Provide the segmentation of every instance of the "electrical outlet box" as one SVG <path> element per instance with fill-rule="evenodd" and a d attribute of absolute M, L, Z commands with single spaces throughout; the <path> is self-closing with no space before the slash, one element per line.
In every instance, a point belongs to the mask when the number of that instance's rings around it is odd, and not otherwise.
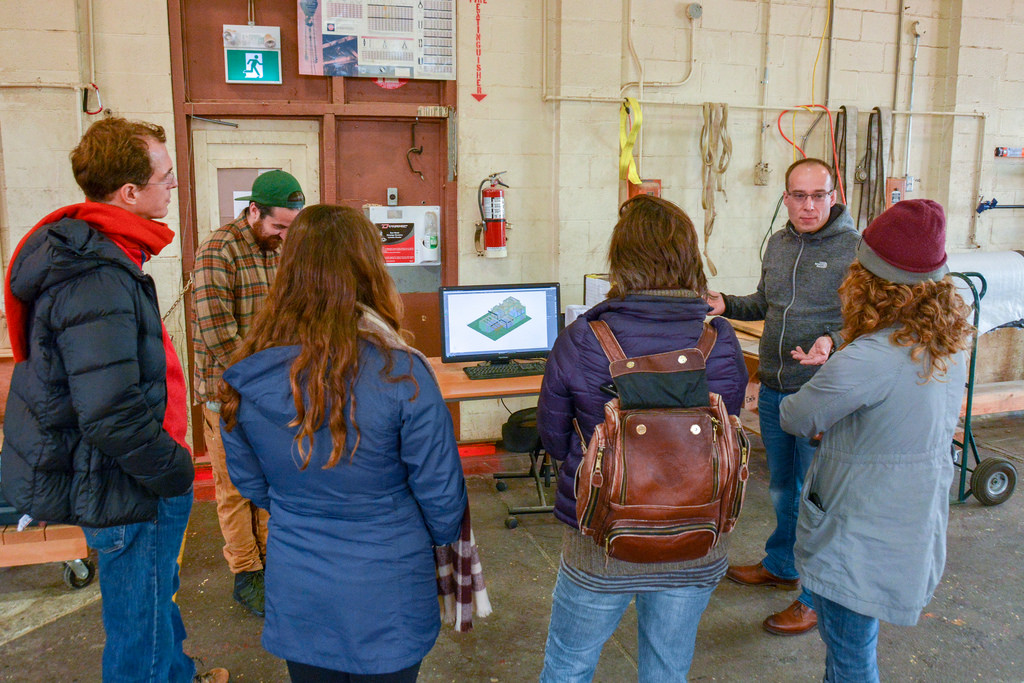
<path fill-rule="evenodd" d="M 885 202 L 885 208 L 888 209 L 894 204 L 904 199 L 907 191 L 906 187 L 905 178 L 890 177 L 886 179 Z"/>
<path fill-rule="evenodd" d="M 770 170 L 768 164 L 765 162 L 761 162 L 755 165 L 754 174 L 754 186 L 765 186 L 769 184 Z"/>
<path fill-rule="evenodd" d="M 398 192 L 397 188 L 393 187 L 389 187 L 387 190 L 387 206 L 398 206 Z"/>
<path fill-rule="evenodd" d="M 754 174 L 754 186 L 765 186 L 769 184 L 771 170 L 767 162 L 761 162 L 755 165 Z"/>
<path fill-rule="evenodd" d="M 660 179 L 642 179 L 639 185 L 632 184 L 627 181 L 628 189 L 628 199 L 637 195 L 642 194 L 650 195 L 656 197 L 661 197 L 661 190 L 662 188 Z"/>

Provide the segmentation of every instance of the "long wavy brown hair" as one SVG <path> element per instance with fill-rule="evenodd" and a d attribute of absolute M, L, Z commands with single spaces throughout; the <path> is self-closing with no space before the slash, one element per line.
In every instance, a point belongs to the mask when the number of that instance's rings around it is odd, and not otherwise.
<path fill-rule="evenodd" d="M 372 310 L 398 335 L 408 341 L 412 336 L 401 329 L 402 303 L 383 259 L 379 230 L 358 210 L 340 206 L 312 205 L 300 212 L 292 222 L 282 253 L 279 270 L 265 303 L 232 361 L 237 362 L 267 348 L 297 344 L 301 349 L 290 370 L 290 383 L 297 416 L 288 426 L 299 427 L 295 438 L 302 463 L 300 469 L 306 469 L 311 459 L 315 434 L 327 418 L 333 445 L 324 469 L 336 466 L 344 452 L 349 422 L 356 433 L 350 461 L 359 445 L 360 435 L 355 420 L 356 397 L 351 391 L 359 371 L 359 341 L 361 337 L 382 348 L 390 346 L 382 335 L 372 330 L 359 330 L 360 304 Z M 221 381 L 222 417 L 229 431 L 235 427 L 239 401 L 238 391 Z M 386 381 L 416 380 L 411 375 L 412 355 L 408 353 L 410 373 L 392 377 L 393 357 L 388 352 L 382 375 Z M 346 401 L 349 406 L 347 419 L 345 413 Z"/>
<path fill-rule="evenodd" d="M 912 359 L 925 365 L 920 376 L 926 381 L 936 372 L 946 372 L 948 357 L 969 347 L 973 329 L 967 320 L 968 308 L 948 276 L 939 281 L 926 281 L 912 285 L 897 284 L 876 276 L 863 267 L 858 261 L 854 261 L 839 290 L 844 324 L 841 334 L 847 344 L 864 335 L 895 325 L 899 326 L 889 337 L 891 344 L 911 348 Z"/>
<path fill-rule="evenodd" d="M 610 278 L 612 283 L 608 296 L 612 299 L 634 291 L 656 289 L 689 289 L 704 297 L 707 291 L 707 282 L 703 270 L 695 228 L 690 218 L 680 207 L 664 199 L 641 194 L 623 203 L 619 210 L 619 220 L 613 230 L 609 252 Z"/>

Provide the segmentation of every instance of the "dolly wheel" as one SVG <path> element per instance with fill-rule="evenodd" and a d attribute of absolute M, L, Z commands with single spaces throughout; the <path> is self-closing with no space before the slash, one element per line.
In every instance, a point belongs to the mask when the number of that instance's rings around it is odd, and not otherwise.
<path fill-rule="evenodd" d="M 498 479 L 495 484 L 496 490 L 500 492 L 506 491 L 508 489 L 508 485 L 505 481 Z"/>
<path fill-rule="evenodd" d="M 518 526 L 518 522 L 517 518 L 513 516 L 510 516 L 505 519 L 505 526 L 509 529 L 514 529 Z"/>
<path fill-rule="evenodd" d="M 983 505 L 990 506 L 1001 504 L 1010 498 L 1015 488 L 1017 474 L 1013 465 L 1008 461 L 1001 458 L 988 458 L 981 461 L 974 470 L 971 477 L 971 489 L 973 494 Z"/>
<path fill-rule="evenodd" d="M 96 574 L 96 568 L 94 563 L 89 559 L 83 559 L 70 562 L 65 562 L 64 567 L 63 578 L 65 583 L 69 588 L 76 589 L 80 589 L 89 585 L 93 580 Z M 79 564 L 79 569 L 84 566 L 85 572 L 85 576 L 80 576 L 76 572 L 72 562 Z"/>

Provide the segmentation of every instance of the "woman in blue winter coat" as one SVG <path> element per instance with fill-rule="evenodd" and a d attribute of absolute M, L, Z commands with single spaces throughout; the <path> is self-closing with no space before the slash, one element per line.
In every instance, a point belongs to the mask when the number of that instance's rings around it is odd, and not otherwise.
<path fill-rule="evenodd" d="M 359 211 L 344 207 L 317 205 L 303 209 L 290 227 L 276 281 L 233 365 L 225 372 L 222 429 L 230 477 L 243 496 L 271 512 L 265 574 L 266 616 L 262 642 L 267 651 L 286 660 L 293 681 L 415 681 L 421 661 L 435 641 L 441 627 L 432 547 L 456 541 L 468 499 L 449 414 L 426 359 L 406 343 L 400 325 L 401 303 L 382 256 L 379 232 Z"/>
<path fill-rule="evenodd" d="M 538 426 L 544 447 L 560 463 L 554 515 L 569 526 L 563 540 L 561 563 L 556 583 L 541 682 L 591 681 L 604 644 L 635 596 L 639 630 L 639 681 L 684 681 L 692 660 L 698 623 L 712 592 L 727 570 L 725 538 L 705 557 L 693 561 L 649 564 L 630 563 L 610 558 L 594 542 L 578 532 L 574 478 L 588 440 L 604 416 L 604 405 L 610 398 L 600 387 L 610 382 L 609 363 L 588 323 L 599 319 L 608 324 L 628 358 L 696 347 L 709 307 L 702 298 L 707 290 L 694 226 L 688 216 L 673 203 L 641 194 L 622 205 L 611 239 L 609 255 L 611 287 L 607 300 L 590 309 L 560 334 L 550 354 L 538 404 Z M 739 415 L 748 378 L 735 332 L 724 318 L 711 321 L 719 337 L 705 365 L 709 389 L 721 395 L 730 414 Z M 572 425 L 578 423 L 583 442 Z"/>

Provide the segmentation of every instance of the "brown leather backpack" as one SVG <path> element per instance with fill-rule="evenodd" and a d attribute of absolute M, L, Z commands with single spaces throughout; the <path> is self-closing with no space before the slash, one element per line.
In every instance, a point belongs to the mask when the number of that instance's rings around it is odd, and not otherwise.
<path fill-rule="evenodd" d="M 610 373 L 619 396 L 605 404 L 605 421 L 596 427 L 576 476 L 577 518 L 582 533 L 593 538 L 609 556 L 629 562 L 646 563 L 692 560 L 705 556 L 736 523 L 744 498 L 749 444 L 736 416 L 729 415 L 720 396 L 708 391 L 705 364 L 718 335 L 707 323 L 696 348 L 627 359 L 607 324 L 598 320 L 590 324 L 610 362 Z"/>

